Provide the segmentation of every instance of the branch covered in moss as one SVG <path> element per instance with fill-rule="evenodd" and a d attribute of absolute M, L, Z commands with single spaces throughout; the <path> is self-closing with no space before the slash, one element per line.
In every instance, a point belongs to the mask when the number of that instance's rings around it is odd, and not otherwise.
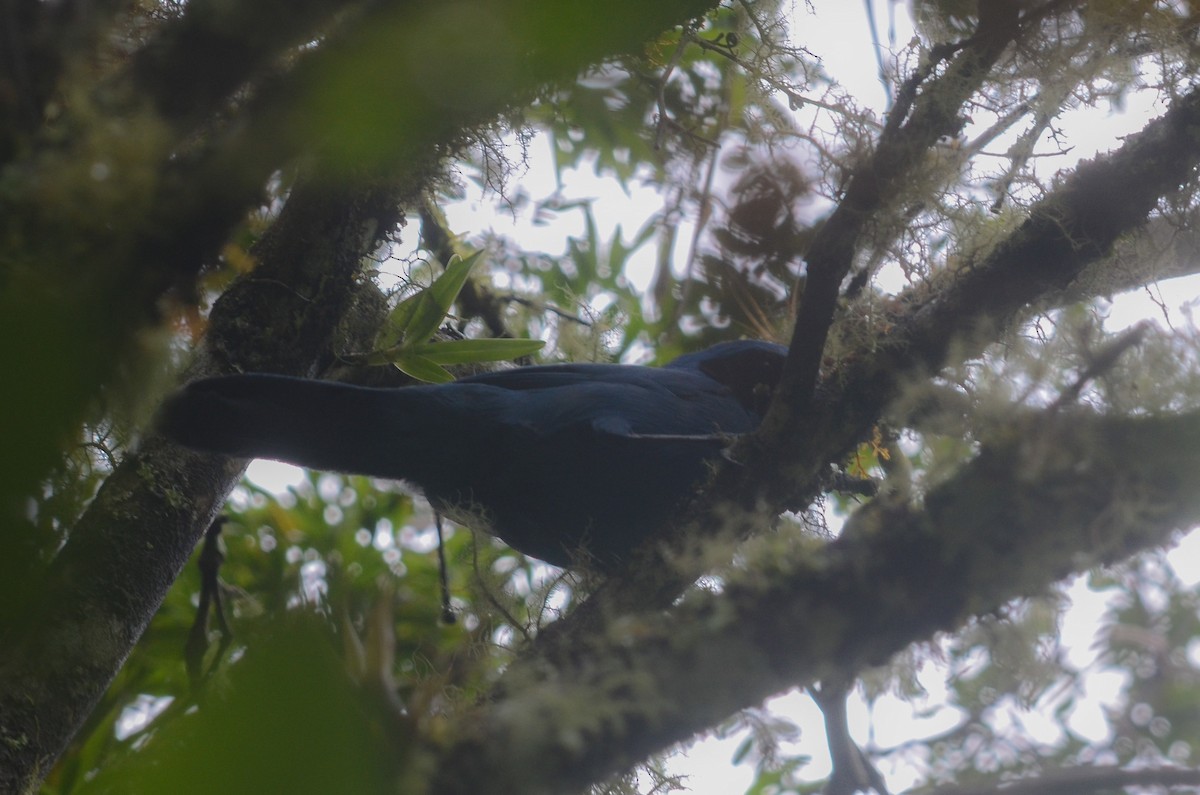
<path fill-rule="evenodd" d="M 498 685 L 496 701 L 458 718 L 458 739 L 439 754 L 436 792 L 493 791 L 559 792 L 590 783 L 699 732 L 783 689 L 884 662 L 909 644 L 954 628 L 1017 597 L 1040 592 L 1065 576 L 1167 542 L 1174 530 L 1200 520 L 1200 414 L 1144 419 L 1108 418 L 1085 413 L 1047 412 L 1011 429 L 918 505 L 877 500 L 855 513 L 841 538 L 825 547 L 788 534 L 760 539 L 747 548 L 744 564 L 724 574 L 721 592 L 696 591 L 667 612 L 613 620 L 602 631 L 554 646 L 553 655 L 532 655 L 513 664 Z"/>
<path fill-rule="evenodd" d="M 964 112 L 968 100 L 983 88 L 1002 53 L 1022 34 L 1015 4 L 995 4 L 1001 19 L 991 19 L 986 30 L 982 14 L 978 34 L 960 47 L 935 47 L 925 68 L 912 75 L 901 91 L 874 152 L 851 175 L 839 205 L 820 228 L 804 255 L 807 266 L 803 294 L 792 335 L 788 358 L 772 409 L 764 421 L 764 433 L 793 437 L 807 435 L 811 418 L 804 409 L 812 399 L 819 379 L 827 335 L 832 324 L 842 284 L 861 245 L 864 231 L 885 206 L 901 203 L 908 186 L 925 166 L 925 156 L 942 138 L 957 136 L 966 122 Z M 947 61 L 941 75 L 930 77 L 943 59 Z"/>
<path fill-rule="evenodd" d="M 1169 766 L 1137 768 L 1124 768 L 1113 766 L 1063 768 L 1032 777 L 1012 781 L 1003 786 L 986 786 L 968 787 L 954 786 L 940 787 L 931 791 L 930 795 L 1057 795 L 1064 792 L 1082 793 L 1105 793 L 1133 787 L 1159 790 L 1178 789 L 1184 792 L 1193 792 L 1200 783 L 1200 770 Z"/>
<path fill-rule="evenodd" d="M 1119 150 L 1084 163 L 1053 192 L 1031 209 L 1027 220 L 982 259 L 903 294 L 879 321 L 854 358 L 827 365 L 815 399 L 783 425 L 742 439 L 729 454 L 735 465 L 721 467 L 698 502 L 667 534 L 666 552 L 657 544 L 644 549 L 638 562 L 603 584 L 567 621 L 539 639 L 542 645 L 569 644 L 602 624 L 606 617 L 665 606 L 702 573 L 693 557 L 670 554 L 715 534 L 713 524 L 702 521 L 715 505 L 729 503 L 741 508 L 726 512 L 719 532 L 731 537 L 745 537 L 762 530 L 783 509 L 803 510 L 819 495 L 830 466 L 840 463 L 890 408 L 904 385 L 926 379 L 948 363 L 952 351 L 963 356 L 979 350 L 1038 301 L 1072 283 L 1087 267 L 1107 257 L 1120 236 L 1137 230 L 1164 197 L 1171 197 L 1184 185 L 1200 161 L 1200 150 L 1192 132 L 1200 122 L 1200 90 L 1181 96 L 1168 112 L 1128 139 Z"/>

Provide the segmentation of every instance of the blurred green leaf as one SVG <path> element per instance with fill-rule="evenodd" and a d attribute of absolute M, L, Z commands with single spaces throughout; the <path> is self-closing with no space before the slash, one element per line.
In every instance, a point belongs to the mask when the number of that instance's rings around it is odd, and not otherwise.
<path fill-rule="evenodd" d="M 379 731 L 381 709 L 369 704 L 351 682 L 335 652 L 324 621 L 311 612 L 293 612 L 283 621 L 261 629 L 256 644 L 230 671 L 230 690 L 201 704 L 197 710 L 166 724 L 141 751 L 110 767 L 79 791 L 90 793 L 286 793 L 387 792 L 392 778 L 386 741 Z"/>

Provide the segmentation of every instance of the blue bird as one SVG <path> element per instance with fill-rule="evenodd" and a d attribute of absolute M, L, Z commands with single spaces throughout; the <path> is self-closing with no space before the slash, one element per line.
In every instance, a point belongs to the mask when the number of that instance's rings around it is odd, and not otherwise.
<path fill-rule="evenodd" d="M 524 367 L 469 377 L 452 383 L 383 389 L 265 374 L 234 375 L 193 381 L 166 401 L 158 425 L 167 436 L 192 449 L 239 457 L 275 459 L 313 468 L 404 480 L 418 485 L 436 509 L 458 522 L 489 531 L 520 552 L 559 566 L 610 567 L 663 527 L 701 483 L 732 437 L 757 428 L 782 371 L 786 348 L 765 341 L 729 342 L 679 357 L 662 368 L 606 364 L 564 364 Z"/>

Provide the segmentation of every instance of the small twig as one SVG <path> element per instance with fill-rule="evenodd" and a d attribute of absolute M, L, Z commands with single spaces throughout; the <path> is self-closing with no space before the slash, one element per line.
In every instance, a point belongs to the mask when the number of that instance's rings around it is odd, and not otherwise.
<path fill-rule="evenodd" d="M 530 643 L 532 639 L 527 627 L 518 621 L 511 613 L 495 596 L 484 581 L 479 567 L 478 550 L 478 538 L 474 537 L 472 544 L 472 566 L 477 582 L 481 584 L 484 596 L 492 606 L 513 629 L 521 634 L 526 644 Z"/>
<path fill-rule="evenodd" d="M 762 21 L 756 13 L 752 4 L 746 0 L 740 0 L 741 5 L 757 31 L 758 32 L 760 41 L 766 43 L 770 41 L 774 38 L 764 26 Z"/>
<path fill-rule="evenodd" d="M 221 600 L 219 570 L 225 558 L 219 547 L 219 537 L 223 525 L 229 521 L 227 516 L 217 516 L 208 528 L 198 562 L 201 578 L 201 588 L 196 615 L 185 643 L 184 662 L 194 690 L 215 670 L 221 655 L 232 639 L 232 633 L 225 616 Z M 203 659 L 208 648 L 208 616 L 211 607 L 214 612 L 221 641 L 216 659 L 207 674 L 203 670 Z"/>
<path fill-rule="evenodd" d="M 448 579 L 448 571 L 445 554 L 445 545 L 441 514 L 435 511 L 435 525 L 437 536 L 437 547 L 442 608 L 442 619 L 445 624 L 456 624 L 456 617 L 452 609 Z"/>
<path fill-rule="evenodd" d="M 657 152 L 661 148 L 664 130 L 667 123 L 666 90 L 671 74 L 678 65 L 689 42 L 697 39 L 690 32 L 685 31 L 681 37 L 660 79 L 657 95 L 657 104 L 659 117 L 655 135 L 654 148 Z"/>
<path fill-rule="evenodd" d="M 1093 355 L 1085 368 L 1078 375 L 1073 383 L 1065 389 L 1049 408 L 1051 413 L 1077 401 L 1082 391 L 1089 383 L 1113 368 L 1119 359 L 1127 350 L 1140 344 L 1144 339 L 1150 328 L 1149 321 L 1142 321 L 1102 347 Z"/>
<path fill-rule="evenodd" d="M 498 300 L 514 303 L 521 305 L 539 312 L 548 312 L 561 318 L 589 328 L 594 324 L 590 321 L 549 304 L 517 295 L 509 295 L 507 296 L 499 296 Z"/>
<path fill-rule="evenodd" d="M 703 189 L 698 199 L 698 214 L 697 221 L 693 228 L 684 270 L 683 288 L 681 298 L 675 305 L 674 322 L 678 322 L 687 305 L 693 285 L 693 274 L 702 236 L 712 215 L 713 187 L 719 156 L 719 148 L 710 149 Z"/>
<path fill-rule="evenodd" d="M 846 108 L 809 97 L 796 91 L 782 81 L 769 75 L 763 74 L 726 47 L 710 42 L 694 36 L 691 40 L 703 49 L 720 54 L 747 72 L 788 97 L 789 105 L 795 111 L 807 104 L 841 116 L 848 116 Z M 883 127 L 877 122 L 865 117 L 858 120 L 869 126 L 879 130 Z"/>

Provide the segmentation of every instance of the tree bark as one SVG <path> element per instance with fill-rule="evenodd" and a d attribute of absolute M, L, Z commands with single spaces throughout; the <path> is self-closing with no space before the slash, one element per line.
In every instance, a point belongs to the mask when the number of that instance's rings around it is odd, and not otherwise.
<path fill-rule="evenodd" d="M 958 627 L 973 616 L 995 610 L 1011 599 L 1039 592 L 1069 574 L 1123 559 L 1140 550 L 1166 543 L 1174 531 L 1200 520 L 1200 413 L 1153 419 L 1108 418 L 1081 411 L 1051 411 L 1012 425 L 954 477 L 927 494 L 922 506 L 879 498 L 856 512 L 838 540 L 822 547 L 798 537 L 767 535 L 750 543 L 739 566 L 723 573 L 720 593 L 697 589 L 668 611 L 612 620 L 601 630 L 576 631 L 570 615 L 552 647 L 537 647 L 510 666 L 496 687 L 496 700 L 457 718 L 457 741 L 439 756 L 434 792 L 548 793 L 574 790 L 613 774 L 787 688 L 881 664 L 909 644 Z"/>

